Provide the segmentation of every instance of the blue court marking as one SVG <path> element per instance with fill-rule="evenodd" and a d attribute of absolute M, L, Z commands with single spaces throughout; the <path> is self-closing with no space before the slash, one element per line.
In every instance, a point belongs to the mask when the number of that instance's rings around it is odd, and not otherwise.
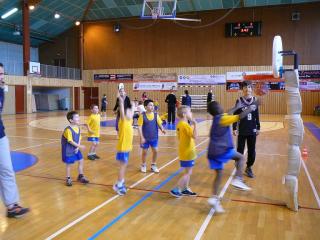
<path fill-rule="evenodd" d="M 31 154 L 20 152 L 11 151 L 10 154 L 11 154 L 11 158 L 14 171 L 17 172 L 21 171 L 30 167 L 36 164 L 38 160 L 37 157 Z"/>
<path fill-rule="evenodd" d="M 132 211 L 143 202 L 155 193 L 153 192 L 149 192 L 136 202 L 130 207 L 115 218 L 108 223 L 108 224 L 101 228 L 101 229 L 88 239 L 89 240 L 91 240 L 95 239 L 100 235 L 107 230 L 116 223 L 122 218 L 126 215 Z M 153 189 L 153 190 L 157 191 L 176 176 L 184 169 L 182 168 L 180 168 L 180 169 L 172 174 L 166 179 Z M 207 150 L 205 149 L 198 154 L 197 158 L 201 157 Z"/>
<path fill-rule="evenodd" d="M 320 140 L 320 128 L 318 127 L 313 123 L 309 122 L 305 122 L 304 124 L 309 130 L 318 140 L 319 142 Z"/>

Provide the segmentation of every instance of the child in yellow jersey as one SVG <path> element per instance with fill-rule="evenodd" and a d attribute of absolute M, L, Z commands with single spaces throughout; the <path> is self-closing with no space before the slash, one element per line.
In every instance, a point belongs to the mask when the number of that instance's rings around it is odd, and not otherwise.
<path fill-rule="evenodd" d="M 140 138 L 140 145 L 142 149 L 142 163 L 140 168 L 141 172 L 146 173 L 146 158 L 149 147 L 151 147 L 153 153 L 151 166 L 151 170 L 155 173 L 159 173 L 159 169 L 158 169 L 156 164 L 158 149 L 158 129 L 160 129 L 165 135 L 165 131 L 162 125 L 162 122 L 158 114 L 154 112 L 154 104 L 152 100 L 148 99 L 144 101 L 144 105 L 146 108 L 146 112 L 140 114 L 138 121 L 138 126 L 139 126 L 138 130 Z"/>
<path fill-rule="evenodd" d="M 94 104 L 90 106 L 91 112 L 92 112 L 87 121 L 86 126 L 88 130 L 88 137 L 87 141 L 92 142 L 88 155 L 88 159 L 90 160 L 94 160 L 99 159 L 101 158 L 97 155 L 96 154 L 96 148 L 98 147 L 100 134 L 100 125 L 101 117 L 100 119 L 99 109 L 97 105 Z"/>
<path fill-rule="evenodd" d="M 209 114 L 213 116 L 213 120 L 211 129 L 210 134 L 210 141 L 208 149 L 208 155 L 209 165 L 210 169 L 215 170 L 216 174 L 213 185 L 213 195 L 208 201 L 210 205 L 214 208 L 215 212 L 223 214 L 224 210 L 220 203 L 220 200 L 218 196 L 219 189 L 222 177 L 223 170 L 224 164 L 228 162 L 231 159 L 235 160 L 236 172 L 235 176 L 231 183 L 235 187 L 239 189 L 247 191 L 252 190 L 242 181 L 243 171 L 244 159 L 243 155 L 237 152 L 234 148 L 233 141 L 231 133 L 230 125 L 235 122 L 239 121 L 239 119 L 246 117 L 250 112 L 255 111 L 257 102 L 250 106 L 239 115 L 230 115 L 242 107 L 240 102 L 232 109 L 227 114 L 223 114 L 223 108 L 217 101 L 213 101 L 208 104 L 207 109 Z"/>
<path fill-rule="evenodd" d="M 77 180 L 82 183 L 86 184 L 90 182 L 84 177 L 83 172 L 83 157 L 80 150 L 85 148 L 85 146 L 81 144 L 81 139 L 79 114 L 75 111 L 67 112 L 67 119 L 71 124 L 67 127 L 66 127 L 64 131 L 61 139 L 62 155 L 62 160 L 66 165 L 66 186 L 72 186 L 72 181 L 70 176 L 71 164 L 78 160 L 78 168 L 79 174 Z"/>
<path fill-rule="evenodd" d="M 118 125 L 119 131 L 119 137 L 118 141 L 117 148 L 116 160 L 119 162 L 120 166 L 119 172 L 118 179 L 117 183 L 113 185 L 113 189 L 120 195 L 126 194 L 127 190 L 125 184 L 125 173 L 129 158 L 129 153 L 132 149 L 133 133 L 133 129 L 132 125 L 133 119 L 133 114 L 132 103 L 126 105 L 126 109 L 124 106 L 124 102 L 126 95 L 122 87 L 119 91 L 118 95 L 119 107 L 120 117 Z"/>
<path fill-rule="evenodd" d="M 191 190 L 189 186 L 190 178 L 192 173 L 192 169 L 195 163 L 195 160 L 197 156 L 194 139 L 195 139 L 197 135 L 197 131 L 196 122 L 192 117 L 192 115 L 190 107 L 183 105 L 178 108 L 177 114 L 180 120 L 176 127 L 177 131 L 177 135 L 179 142 L 179 152 L 180 166 L 185 169 L 185 173 L 179 180 L 176 187 L 171 190 L 170 194 L 178 198 L 182 197 L 183 195 L 188 196 L 196 196 L 196 193 Z M 189 120 L 193 126 L 193 129 L 188 123 Z"/>

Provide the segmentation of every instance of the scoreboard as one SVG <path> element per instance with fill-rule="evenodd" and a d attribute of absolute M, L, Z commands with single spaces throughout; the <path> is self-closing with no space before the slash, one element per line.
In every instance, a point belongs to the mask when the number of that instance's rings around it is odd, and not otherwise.
<path fill-rule="evenodd" d="M 231 23 L 227 23 L 225 27 L 225 33 L 226 37 L 244 37 L 261 36 L 261 30 L 262 22 L 260 21 L 256 22 L 243 22 Z"/>

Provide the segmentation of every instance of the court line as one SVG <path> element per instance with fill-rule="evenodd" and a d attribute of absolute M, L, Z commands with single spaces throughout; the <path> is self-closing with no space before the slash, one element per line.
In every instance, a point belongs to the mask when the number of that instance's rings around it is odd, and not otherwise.
<path fill-rule="evenodd" d="M 32 148 L 39 147 L 44 145 L 53 144 L 51 143 L 56 143 L 58 140 L 54 141 L 48 143 L 44 143 L 36 145 L 26 147 L 14 149 L 11 151 L 18 151 Z"/>
<path fill-rule="evenodd" d="M 314 195 L 319 208 L 320 208 L 320 201 L 319 196 L 313 182 L 309 172 L 306 165 L 303 160 L 301 160 L 302 164 L 308 179 L 312 189 Z"/>
<path fill-rule="evenodd" d="M 224 198 L 222 200 L 232 201 L 235 202 L 239 202 L 256 204 L 274 206 L 286 207 L 285 203 L 280 203 L 266 202 L 250 200 L 235 199 L 229 198 L 228 199 Z M 16 175 L 36 178 L 41 178 L 45 179 L 61 181 L 61 182 L 65 182 L 65 178 L 50 177 L 44 176 L 25 174 L 21 173 L 17 173 Z M 151 192 L 156 193 L 169 195 L 171 194 L 167 191 L 163 191 L 151 189 L 133 187 L 131 188 L 127 188 L 129 189 L 137 191 Z M 87 184 L 90 185 L 99 186 L 110 187 L 110 188 L 114 185 L 110 184 L 98 183 L 91 182 Z M 299 209 L 315 210 L 320 211 L 320 208 L 311 207 L 303 206 L 299 205 Z M 210 196 L 200 195 L 198 195 L 194 197 L 197 198 L 202 198 L 206 199 L 210 198 Z M 83 184 L 75 182 L 74 183 L 74 184 L 83 185 Z"/>
<path fill-rule="evenodd" d="M 83 220 L 103 207 L 119 197 L 119 195 L 116 195 L 102 203 L 93 209 L 81 216 L 65 226 L 60 229 L 45 239 L 45 240 L 49 240 L 53 239 L 59 235 L 75 225 Z M 129 188 L 133 188 L 142 182 L 154 175 L 156 173 L 151 173 L 146 176 L 130 186 L 129 187 Z M 159 170 L 161 170 L 174 162 L 179 158 L 177 157 L 173 159 L 166 164 L 159 168 Z M 200 146 L 208 140 L 208 138 L 196 145 L 196 147 Z"/>
<path fill-rule="evenodd" d="M 13 136 L 8 135 L 9 139 L 10 137 L 13 138 L 21 138 L 26 139 L 41 140 L 45 140 L 60 141 L 60 139 L 58 138 L 49 138 L 33 137 L 21 136 L 11 135 Z M 176 149 L 177 147 L 160 146 L 158 146 L 158 148 L 169 149 Z M 113 142 L 108 142 L 104 143 L 100 142 L 99 145 L 115 145 L 115 143 Z M 132 146 L 136 146 L 140 147 L 140 145 L 134 145 Z M 85 142 L 87 142 L 86 140 Z"/>
<path fill-rule="evenodd" d="M 196 240 L 200 240 L 202 237 L 209 223 L 215 212 L 214 208 L 211 208 L 210 212 L 209 213 L 201 226 L 197 234 L 194 239 Z M 223 197 L 232 180 L 234 175 L 235 175 L 236 169 L 237 168 L 234 168 L 231 174 L 223 188 L 220 193 L 218 197 L 221 198 Z"/>

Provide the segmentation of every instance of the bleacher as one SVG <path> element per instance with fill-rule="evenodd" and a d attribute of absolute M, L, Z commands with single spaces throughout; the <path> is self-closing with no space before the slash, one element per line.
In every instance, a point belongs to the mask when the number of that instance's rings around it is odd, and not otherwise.
<path fill-rule="evenodd" d="M 192 100 L 192 104 L 191 109 L 194 110 L 206 110 L 207 108 L 207 95 L 188 95 L 190 96 Z M 180 100 L 182 103 L 182 97 L 181 95 Z"/>

